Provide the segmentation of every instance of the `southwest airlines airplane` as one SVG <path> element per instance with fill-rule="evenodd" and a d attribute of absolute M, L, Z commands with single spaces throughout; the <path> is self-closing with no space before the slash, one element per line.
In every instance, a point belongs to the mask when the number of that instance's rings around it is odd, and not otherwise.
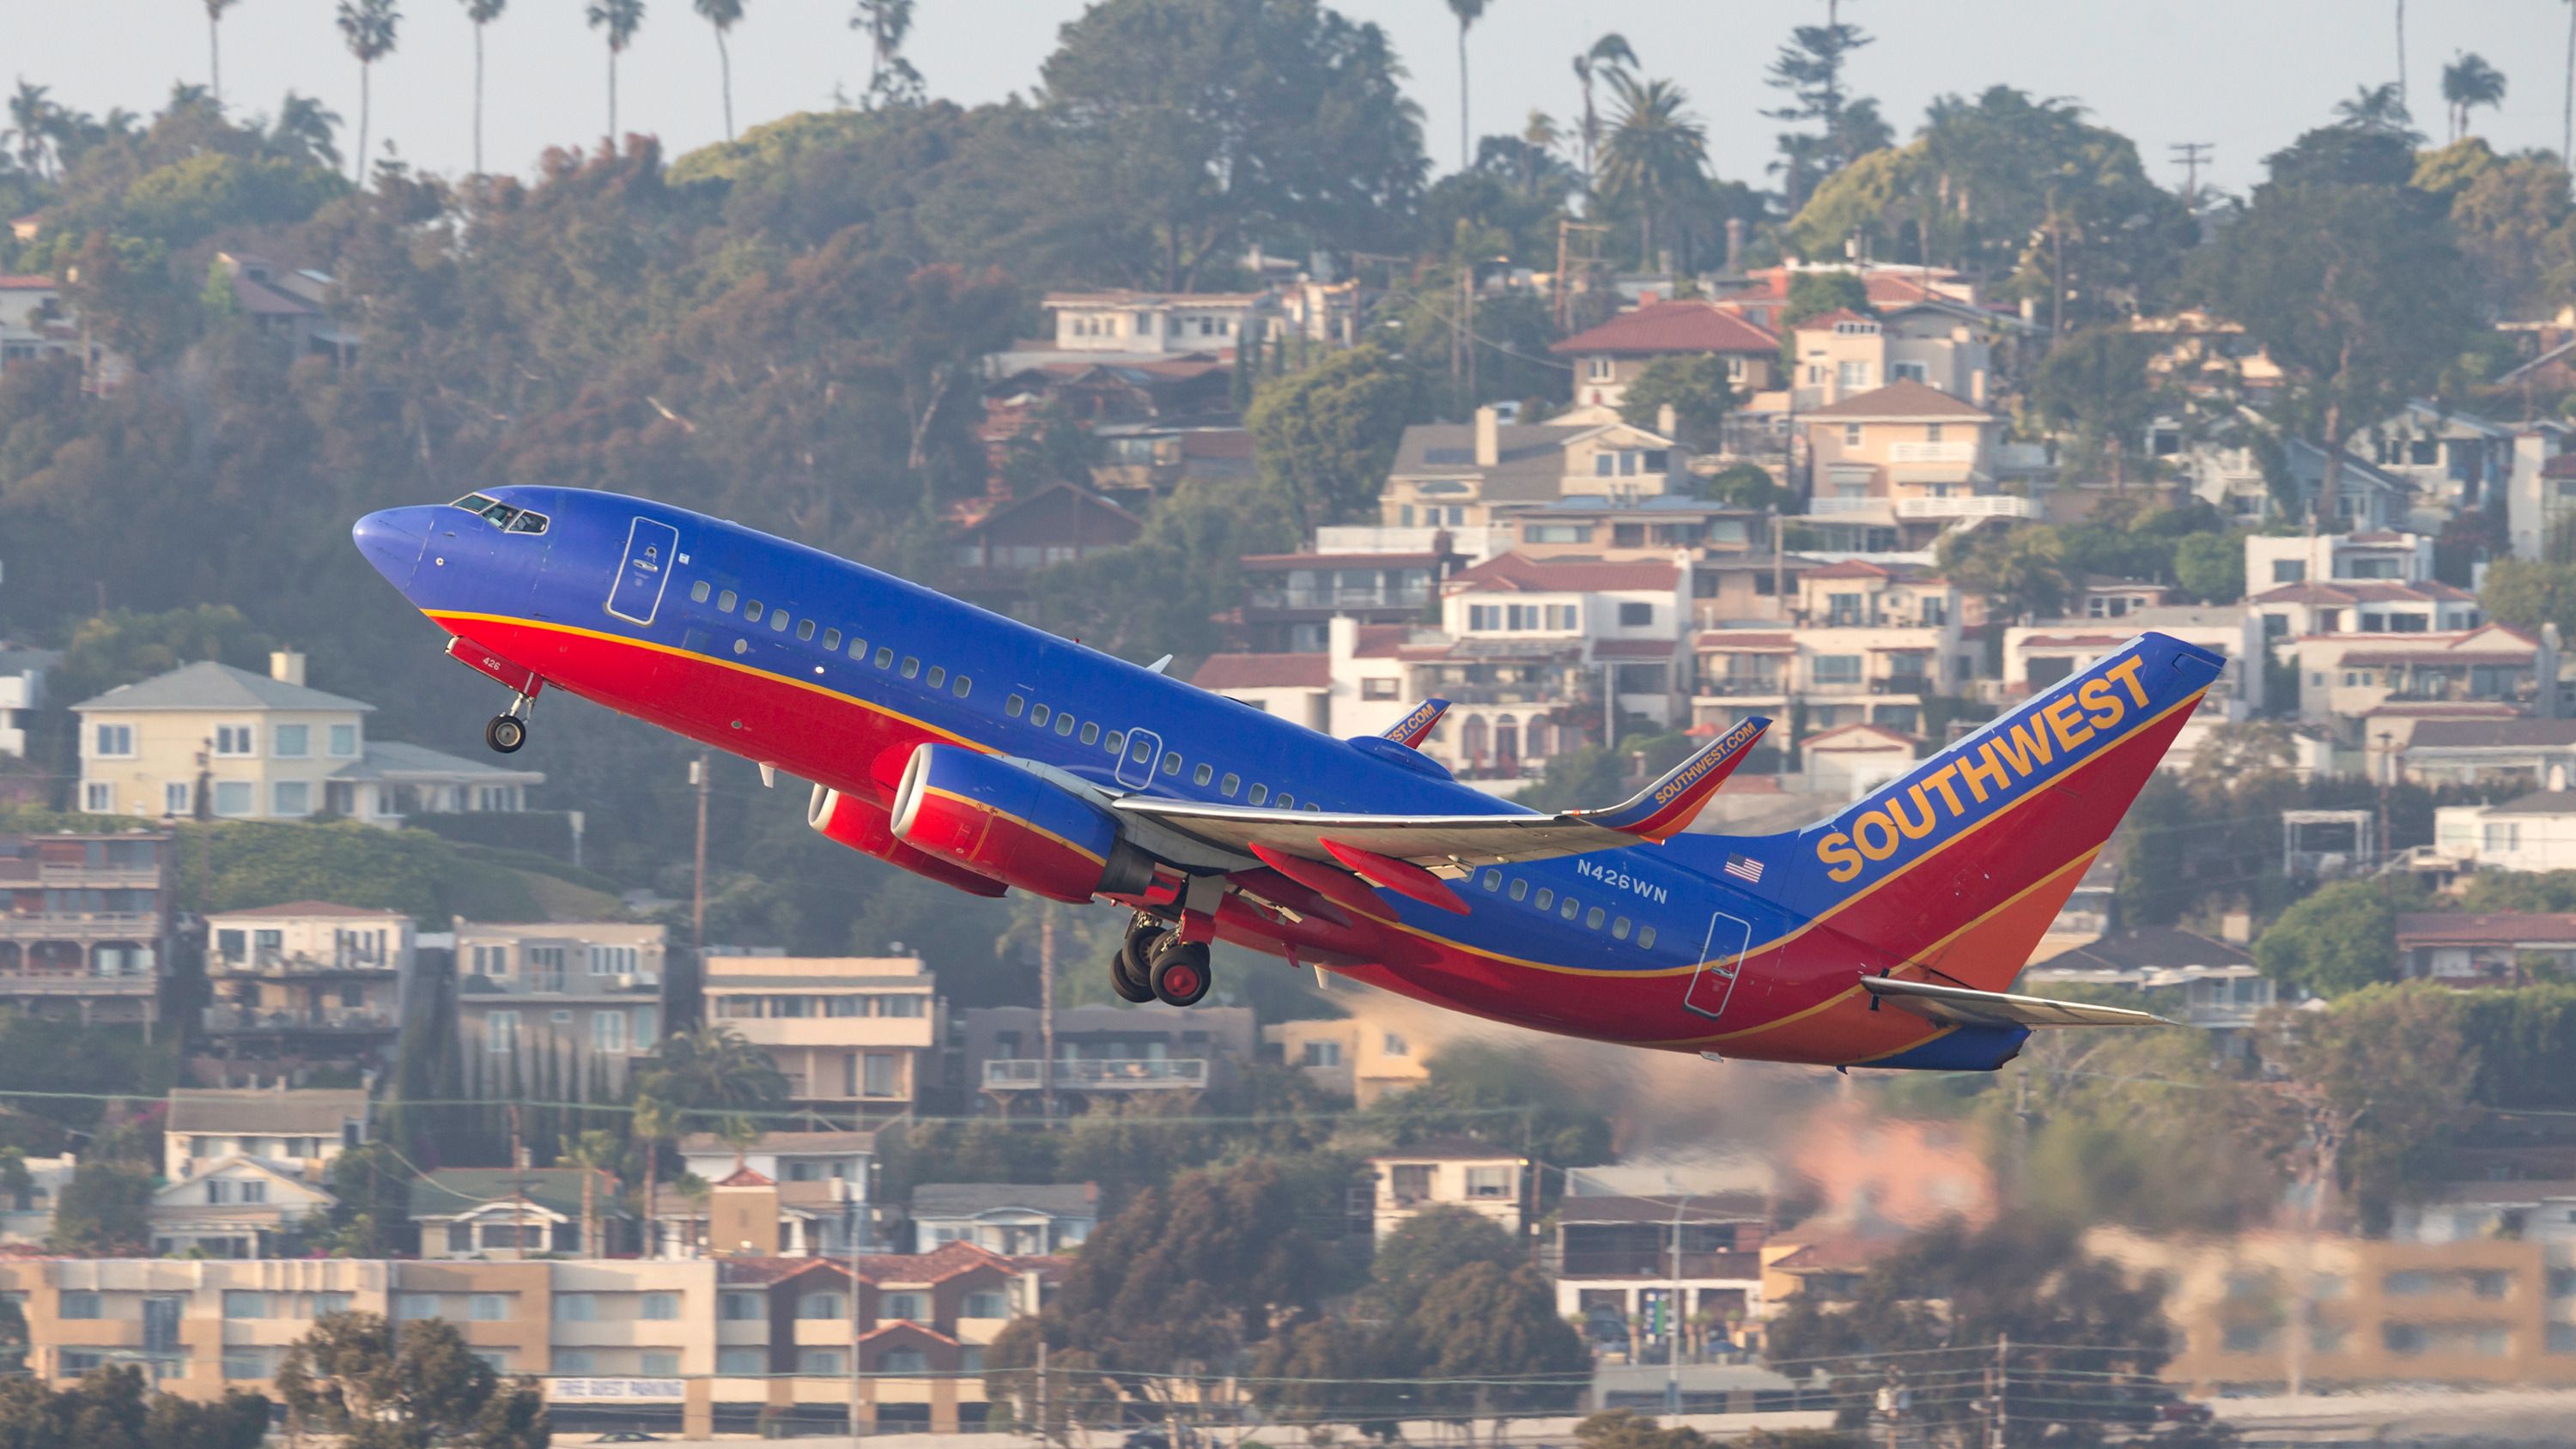
<path fill-rule="evenodd" d="M 1740 837 L 1682 832 L 1769 723 L 1745 719 L 1629 801 L 1541 815 L 1470 789 L 1416 749 L 1445 707 L 1433 699 L 1385 736 L 1338 740 L 874 570 L 745 527 L 644 500 L 585 490 L 514 487 L 368 515 L 354 526 L 355 544 L 407 599 L 449 634 L 448 653 L 512 692 L 486 741 L 505 754 L 522 747 L 535 700 L 550 685 L 813 783 L 809 823 L 832 840 L 964 891 L 1118 903 L 1135 912 L 1111 973 L 1122 997 L 1192 1005 L 1210 988 L 1209 943 L 1219 938 L 1474 1015 L 1555 1033 L 1703 1055 L 1846 1066 L 1988 1071 L 2015 1057 L 2034 1026 L 2152 1024 L 2148 1014 L 2009 994 L 2018 970 L 2220 669 L 2220 655 L 2150 632 L 1823 821 L 1792 833 Z"/>

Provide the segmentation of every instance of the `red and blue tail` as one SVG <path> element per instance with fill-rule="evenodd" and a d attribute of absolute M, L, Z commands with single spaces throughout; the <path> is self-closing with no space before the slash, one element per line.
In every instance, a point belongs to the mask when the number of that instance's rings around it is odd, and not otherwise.
<path fill-rule="evenodd" d="M 1743 760 L 1772 721 L 1761 717 L 1747 717 L 1627 802 L 1601 810 L 1570 812 L 1576 819 L 1654 842 L 1666 841 L 1681 832 Z"/>

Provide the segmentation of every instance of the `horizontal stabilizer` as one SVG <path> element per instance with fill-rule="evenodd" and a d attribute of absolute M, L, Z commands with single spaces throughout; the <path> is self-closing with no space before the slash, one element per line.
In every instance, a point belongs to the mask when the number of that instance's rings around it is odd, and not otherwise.
<path fill-rule="evenodd" d="M 1771 721 L 1750 715 L 1628 801 L 1604 810 L 1571 812 L 1576 818 L 1623 834 L 1659 843 L 1682 831 L 1743 760 Z"/>
<path fill-rule="evenodd" d="M 1860 984 L 1882 1002 L 1937 1023 L 1952 1026 L 2099 1026 L 2114 1027 L 2169 1026 L 2181 1024 L 2145 1011 L 2007 993 L 1991 992 L 1883 976 L 1864 976 Z"/>

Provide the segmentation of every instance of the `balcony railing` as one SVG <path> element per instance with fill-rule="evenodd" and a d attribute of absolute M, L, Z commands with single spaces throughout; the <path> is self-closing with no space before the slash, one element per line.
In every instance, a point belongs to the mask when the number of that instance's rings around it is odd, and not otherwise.
<path fill-rule="evenodd" d="M 220 957 L 215 963 L 218 974 L 301 975 L 341 975 L 356 972 L 379 973 L 389 976 L 397 974 L 395 963 L 370 957 L 346 956 L 327 957 L 256 950 L 247 957 Z"/>
<path fill-rule="evenodd" d="M 1889 500 L 1878 497 L 1844 497 L 1818 496 L 1811 500 L 1808 511 L 1810 515 L 1831 515 L 1871 511 L 1886 504 Z"/>
<path fill-rule="evenodd" d="M 220 1005 L 203 1008 L 203 1025 L 208 1032 L 233 1033 L 276 1031 L 387 1032 L 398 1029 L 399 1023 L 391 1013 L 358 1008 L 332 1008 L 319 1011 L 259 1011 Z"/>
<path fill-rule="evenodd" d="M 2031 498 L 1998 494 L 1902 499 L 1896 501 L 1896 514 L 1901 519 L 1965 518 L 2036 518 L 2042 516 L 2039 504 Z"/>
<path fill-rule="evenodd" d="M 1563 1251 L 1557 1276 L 1566 1277 L 1675 1276 L 1674 1256 L 1669 1249 L 1637 1248 Z M 1758 1252 L 1686 1250 L 1680 1254 L 1679 1277 L 1691 1279 L 1758 1279 L 1761 1273 Z"/>
<path fill-rule="evenodd" d="M 1433 595 L 1426 585 L 1400 588 L 1322 587 L 1249 588 L 1246 602 L 1253 609 L 1394 609 L 1417 610 L 1428 607 Z"/>
<path fill-rule="evenodd" d="M 1890 445 L 1889 460 L 1895 464 L 1931 464 L 1974 463 L 1978 454 L 1977 444 L 1971 440 L 1935 442 L 1897 442 Z"/>
<path fill-rule="evenodd" d="M 1933 682 L 1925 675 L 1895 675 L 1871 681 L 1871 692 L 1880 695 L 1919 695 L 1933 692 Z"/>
<path fill-rule="evenodd" d="M 145 996 L 157 994 L 159 987 L 158 971 L 115 975 L 97 975 L 82 971 L 50 972 L 24 969 L 13 972 L 0 972 L 0 998 L 50 996 L 73 998 L 88 996 Z"/>
<path fill-rule="evenodd" d="M 1053 1086 L 1068 1090 L 1141 1090 L 1202 1088 L 1207 1084 L 1209 1062 L 1204 1059 L 1172 1058 L 1137 1058 L 1133 1059 L 1063 1059 L 1054 1063 Z M 1046 1087 L 1047 1063 L 1039 1059 L 989 1059 L 983 1065 L 983 1087 L 989 1090 L 1034 1090 Z"/>
<path fill-rule="evenodd" d="M 1699 694 L 1716 697 L 1778 697 L 1786 692 L 1784 682 L 1778 678 L 1743 678 L 1719 676 L 1701 680 L 1699 687 Z"/>
<path fill-rule="evenodd" d="M 28 915 L 0 915 L 0 940 L 13 941 L 124 938 L 150 940 L 160 933 L 160 917 L 146 913 L 101 913 L 48 913 Z"/>

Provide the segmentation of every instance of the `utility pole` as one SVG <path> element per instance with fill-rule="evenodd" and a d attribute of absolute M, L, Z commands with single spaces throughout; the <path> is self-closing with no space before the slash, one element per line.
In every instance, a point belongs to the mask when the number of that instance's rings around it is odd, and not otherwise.
<path fill-rule="evenodd" d="M 2188 209 L 2196 215 L 2199 209 L 2197 178 L 2198 169 L 2214 148 L 2212 143 L 2200 142 L 2171 143 L 2169 149 L 2172 159 L 2186 167 L 2186 185 L 2184 195 Z"/>
<path fill-rule="evenodd" d="M 1993 1399 L 1991 1449 L 2004 1449 L 2008 1425 L 2008 1334 L 1998 1332 L 1994 1375 L 1995 1389 Z"/>
<path fill-rule="evenodd" d="M 1056 1068 L 1056 1017 L 1054 999 L 1056 960 L 1056 906 L 1050 902 L 1041 904 L 1040 942 L 1041 1036 L 1041 1096 L 1042 1120 L 1051 1124 L 1056 1114 L 1056 1092 L 1054 1079 Z"/>
<path fill-rule="evenodd" d="M 690 764 L 689 781 L 696 794 L 693 911 L 693 948 L 700 959 L 699 969 L 703 971 L 705 908 L 706 850 L 710 754 L 702 750 L 700 757 Z"/>

